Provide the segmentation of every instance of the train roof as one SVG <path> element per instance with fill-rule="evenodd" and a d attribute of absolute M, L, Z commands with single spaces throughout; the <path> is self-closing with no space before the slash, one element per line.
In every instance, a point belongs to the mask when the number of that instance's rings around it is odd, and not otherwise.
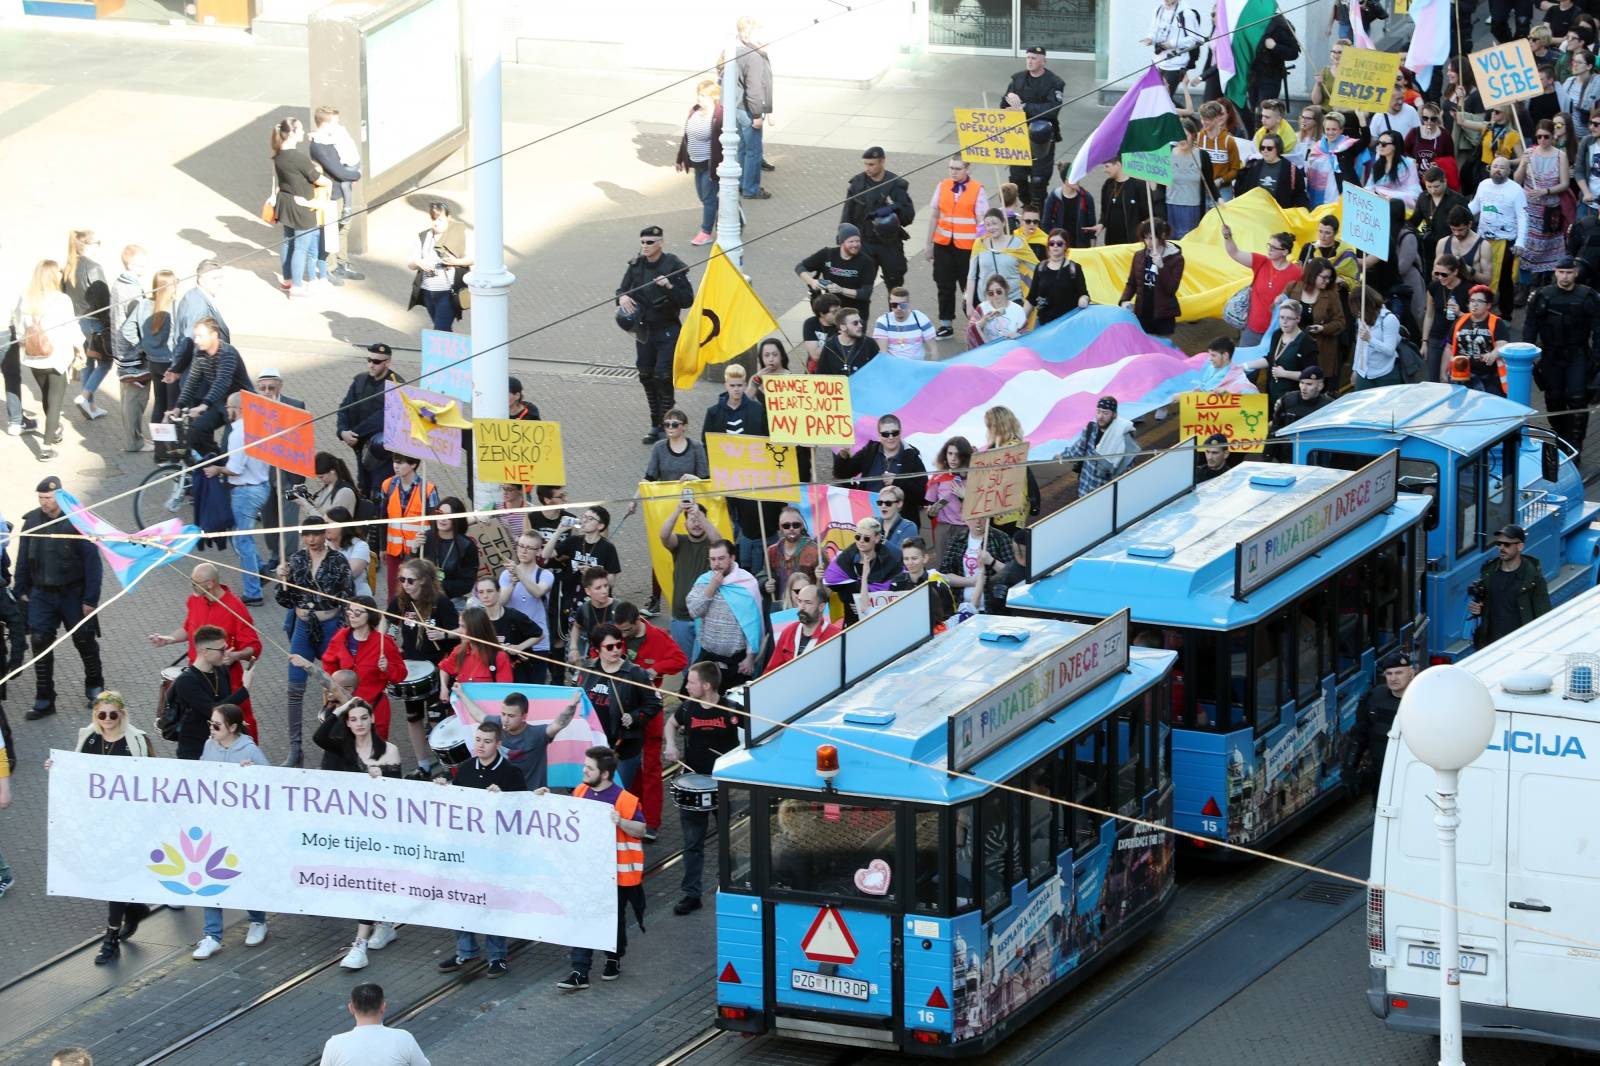
<path fill-rule="evenodd" d="M 1104 617 L 1128 607 L 1137 622 L 1214 629 L 1234 629 L 1258 620 L 1313 583 L 1423 518 L 1430 501 L 1425 496 L 1399 492 L 1394 505 L 1346 532 L 1239 599 L 1235 597 L 1238 545 L 1264 532 L 1352 476 L 1347 471 L 1291 464 L 1248 462 L 1194 488 L 1100 542 L 1038 580 L 1012 587 L 1007 603 L 1020 609 Z"/>
<path fill-rule="evenodd" d="M 1498 710 L 1593 722 L 1600 721 L 1600 699 L 1593 698 L 1600 685 L 1600 587 L 1577 596 L 1485 648 L 1462 659 L 1458 665 L 1476 675 L 1491 690 Z M 1573 684 L 1590 695 L 1587 699 L 1571 695 Z"/>
<path fill-rule="evenodd" d="M 817 746 L 832 742 L 837 746 L 841 770 L 833 785 L 840 795 L 943 804 L 958 803 L 986 792 L 988 786 L 945 772 L 951 760 L 952 717 L 971 710 L 1012 682 L 1022 682 L 1100 628 L 1062 620 L 979 616 L 930 639 L 826 699 L 757 746 L 728 753 L 719 759 L 714 773 L 719 781 L 821 791 L 815 767 Z M 1034 722 L 964 768 L 984 780 L 1004 780 L 1104 715 L 1158 683 L 1176 660 L 1175 652 L 1132 648 L 1126 665 L 1053 707 L 1061 692 L 1051 689 L 1026 691 L 1032 705 L 1043 711 Z"/>
<path fill-rule="evenodd" d="M 1425 382 L 1352 391 L 1319 411 L 1298 420 L 1278 432 L 1286 435 L 1323 434 L 1330 430 L 1349 429 L 1380 432 L 1391 445 L 1407 437 L 1425 440 L 1462 455 L 1470 455 L 1523 423 L 1533 409 L 1509 399 L 1455 385 Z"/>

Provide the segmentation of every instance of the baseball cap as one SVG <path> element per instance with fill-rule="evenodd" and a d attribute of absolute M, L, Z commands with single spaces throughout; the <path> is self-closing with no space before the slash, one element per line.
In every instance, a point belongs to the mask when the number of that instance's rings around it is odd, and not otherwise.
<path fill-rule="evenodd" d="M 1524 542 L 1526 538 L 1525 531 L 1519 524 L 1507 524 L 1496 531 L 1495 536 L 1496 541 L 1505 540 L 1519 542 Z"/>
<path fill-rule="evenodd" d="M 885 152 L 883 148 L 879 146 L 873 146 L 866 149 L 863 153 L 861 158 L 866 159 L 885 159 Z"/>

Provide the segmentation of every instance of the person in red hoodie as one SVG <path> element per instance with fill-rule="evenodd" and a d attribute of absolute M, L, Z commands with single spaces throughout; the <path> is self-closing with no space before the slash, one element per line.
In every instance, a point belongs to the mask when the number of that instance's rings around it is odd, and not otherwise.
<path fill-rule="evenodd" d="M 159 647 L 187 643 L 189 663 L 195 663 L 197 656 L 193 635 L 203 626 L 214 626 L 223 630 L 227 637 L 228 650 L 222 661 L 228 668 L 229 692 L 243 688 L 242 675 L 245 666 L 260 657 L 263 645 L 249 610 L 231 589 L 220 581 L 214 564 L 201 562 L 191 572 L 191 593 L 186 602 L 186 615 L 181 629 L 171 634 L 152 634 L 147 638 L 152 646 Z M 253 741 L 258 739 L 257 723 L 247 698 L 243 702 L 244 728 Z"/>
<path fill-rule="evenodd" d="M 769 672 L 791 661 L 811 648 L 839 634 L 842 630 L 841 624 L 830 619 L 826 611 L 819 604 L 818 586 L 808 584 L 795 592 L 799 619 L 787 625 L 779 632 L 765 672 Z"/>
<path fill-rule="evenodd" d="M 635 605 L 619 600 L 613 613 L 613 622 L 622 632 L 627 645 L 628 658 L 647 673 L 659 691 L 664 678 L 680 673 L 688 664 L 688 658 L 667 631 L 646 623 Z M 646 722 L 640 771 L 636 789 L 647 828 L 645 842 L 653 842 L 657 836 L 663 812 L 662 753 L 665 715 L 652 715 Z M 598 655 L 594 648 L 590 655 Z"/>
<path fill-rule="evenodd" d="M 475 602 L 468 605 L 461 613 L 460 643 L 440 663 L 440 701 L 449 704 L 449 689 L 457 682 L 487 682 L 508 684 L 514 681 L 512 662 L 503 649 L 493 623 L 482 606 Z"/>
<path fill-rule="evenodd" d="M 406 667 L 402 651 L 392 637 L 375 630 L 381 616 L 372 597 L 361 596 L 345 607 L 344 615 L 346 625 L 335 631 L 322 657 L 322 668 L 330 675 L 340 670 L 352 670 L 357 676 L 355 695 L 369 704 L 372 709 L 373 728 L 380 737 L 387 741 L 390 718 L 387 685 L 406 678 Z M 297 655 L 290 660 L 305 669 L 315 672 L 314 666 Z"/>

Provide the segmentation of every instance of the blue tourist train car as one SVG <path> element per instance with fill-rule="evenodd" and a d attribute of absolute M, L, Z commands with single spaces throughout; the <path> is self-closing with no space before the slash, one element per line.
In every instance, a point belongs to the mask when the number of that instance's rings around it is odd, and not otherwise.
<path fill-rule="evenodd" d="M 1539 560 L 1554 605 L 1596 585 L 1600 572 L 1600 504 L 1586 500 L 1572 448 L 1548 431 L 1524 424 L 1536 411 L 1522 403 L 1458 386 L 1424 383 L 1354 392 L 1287 428 L 1296 462 L 1353 469 L 1390 450 L 1398 448 L 1401 489 L 1429 494 L 1435 502 L 1426 519 L 1424 598 L 1428 605 L 1427 650 L 1433 662 L 1450 662 L 1473 650 L 1472 625 L 1467 614 L 1468 590 L 1486 563 L 1497 558 L 1493 534 L 1506 523 L 1524 526 L 1527 536 L 1525 553 Z"/>
<path fill-rule="evenodd" d="M 1376 661 L 1388 652 L 1413 646 L 1422 610 L 1422 528 L 1429 498 L 1398 491 L 1398 454 L 1391 450 L 1353 472 L 1292 464 L 1247 462 L 1206 483 L 1194 484 L 1193 446 L 1185 442 L 1044 519 L 1033 528 L 1029 582 L 1011 588 L 1007 605 L 1030 614 L 1092 620 L 1131 610 L 1134 644 L 1179 652 L 1172 688 L 1174 825 L 1202 848 L 1212 839 L 1259 846 L 1281 837 L 1318 807 L 1344 794 L 1341 762 L 1360 698 L 1373 683 Z"/>
<path fill-rule="evenodd" d="M 723 848 L 717 911 L 717 1024 L 724 1029 L 947 1056 L 988 1049 L 1156 922 L 1174 893 L 1172 835 L 1104 812 L 1170 825 L 1169 690 L 1173 653 L 1130 648 L 1126 613 L 1092 626 L 1056 620 L 979 617 L 930 639 L 925 587 L 748 687 L 752 745 L 717 762 Z"/>

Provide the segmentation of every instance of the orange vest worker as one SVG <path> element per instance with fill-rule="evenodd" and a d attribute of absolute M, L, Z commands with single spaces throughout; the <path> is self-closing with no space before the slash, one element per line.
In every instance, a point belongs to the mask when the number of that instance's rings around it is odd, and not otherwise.
<path fill-rule="evenodd" d="M 959 197 L 954 194 L 954 183 L 952 179 L 946 179 L 939 184 L 938 205 L 939 215 L 932 238 L 934 243 L 946 245 L 953 244 L 959 249 L 970 250 L 978 236 L 977 204 L 981 186 L 975 179 L 969 179 Z"/>
<path fill-rule="evenodd" d="M 381 483 L 381 497 L 385 503 L 385 516 L 391 520 L 406 517 L 424 517 L 426 502 L 436 494 L 436 487 L 419 478 L 413 481 L 409 494 L 400 484 L 399 476 L 395 475 Z M 386 555 L 402 559 L 411 553 L 413 543 L 425 533 L 426 523 L 405 523 L 390 521 L 387 525 Z"/>
<path fill-rule="evenodd" d="M 619 826 L 615 828 L 617 856 L 617 878 L 618 888 L 641 885 L 644 869 L 644 851 L 641 839 L 628 834 Z M 623 820 L 639 820 L 639 800 L 631 793 L 623 789 L 618 795 L 613 805 Z M 574 798 L 581 798 L 591 791 L 587 785 L 581 783 L 573 792 Z"/>

